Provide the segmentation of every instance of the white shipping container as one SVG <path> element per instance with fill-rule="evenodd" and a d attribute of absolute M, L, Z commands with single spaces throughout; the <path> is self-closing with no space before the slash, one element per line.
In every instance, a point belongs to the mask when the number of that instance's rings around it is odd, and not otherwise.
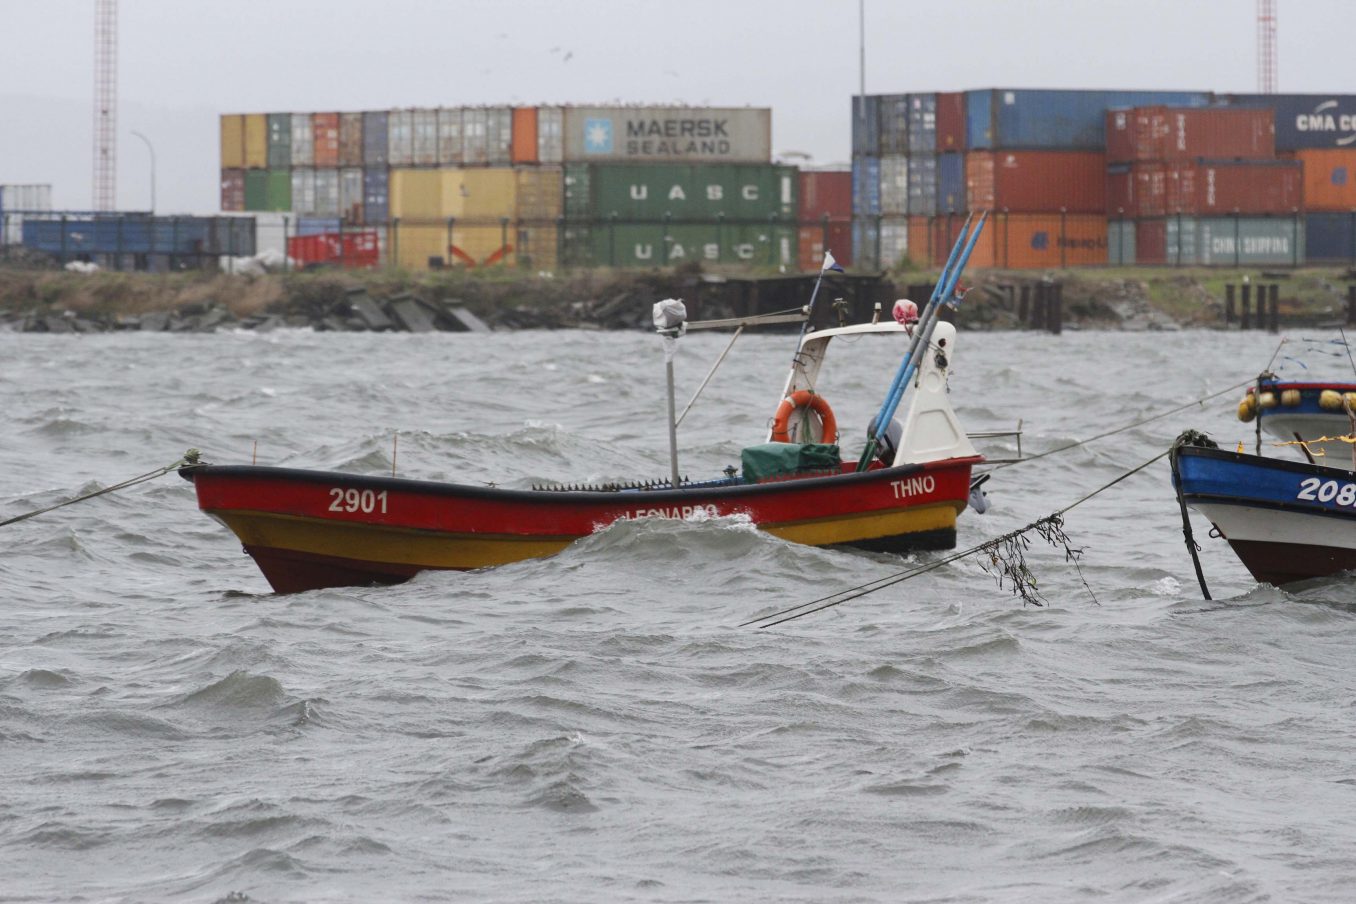
<path fill-rule="evenodd" d="M 879 230 L 880 257 L 879 261 L 880 267 L 891 268 L 898 266 L 909 254 L 907 219 L 881 219 Z"/>
<path fill-rule="evenodd" d="M 908 213 L 909 190 L 909 158 L 904 155 L 889 155 L 880 157 L 880 210 L 883 215 L 904 215 Z"/>
<path fill-rule="evenodd" d="M 314 215 L 320 217 L 340 217 L 340 207 L 339 170 L 331 168 L 314 170 Z"/>
<path fill-rule="evenodd" d="M 512 109 L 508 107 L 493 107 L 486 110 L 486 150 L 487 162 L 493 165 L 508 165 L 511 160 L 512 136 Z"/>
<path fill-rule="evenodd" d="M 437 166 L 439 162 L 438 126 L 438 111 L 434 109 L 421 109 L 412 111 L 412 163 L 417 166 Z"/>
<path fill-rule="evenodd" d="M 442 108 L 437 111 L 438 145 L 438 161 L 440 166 L 459 166 L 463 161 L 462 107 Z"/>
<path fill-rule="evenodd" d="M 470 165 L 488 163 L 487 134 L 487 112 L 485 108 L 468 108 L 463 109 L 462 123 L 463 135 L 463 163 Z"/>
<path fill-rule="evenodd" d="M 413 165 L 414 145 L 414 110 L 391 110 L 388 117 L 388 162 L 391 167 L 403 167 Z"/>
<path fill-rule="evenodd" d="M 538 107 L 538 162 L 542 164 L 559 164 L 563 162 L 563 147 L 564 111 L 562 107 Z"/>
<path fill-rule="evenodd" d="M 315 215 L 316 193 L 315 170 L 299 168 L 291 171 L 291 195 L 292 211 L 299 216 L 307 217 Z"/>
<path fill-rule="evenodd" d="M 0 211 L 50 211 L 52 186 L 48 184 L 0 184 Z"/>
<path fill-rule="evenodd" d="M 295 167 L 300 166 L 314 166 L 314 134 L 311 114 L 292 113 L 290 118 L 291 126 L 291 165 Z"/>

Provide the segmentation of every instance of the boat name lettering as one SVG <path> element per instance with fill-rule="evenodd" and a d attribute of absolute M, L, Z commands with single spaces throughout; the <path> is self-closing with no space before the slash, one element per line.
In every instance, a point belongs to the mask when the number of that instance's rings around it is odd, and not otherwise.
<path fill-rule="evenodd" d="M 935 491 L 935 479 L 931 474 L 894 481 L 890 484 L 894 493 L 894 498 L 899 499 Z"/>
<path fill-rule="evenodd" d="M 330 489 L 331 503 L 328 510 L 334 512 L 361 512 L 365 514 L 376 512 L 387 514 L 388 492 L 384 490 L 379 492 L 350 488 L 346 489 L 335 487 Z"/>
<path fill-rule="evenodd" d="M 680 519 L 686 519 L 699 512 L 712 517 L 717 517 L 719 513 L 715 506 L 709 505 L 689 505 L 658 508 L 637 509 L 622 515 L 623 519 L 630 520 L 648 517 L 656 517 Z"/>
<path fill-rule="evenodd" d="M 1302 500 L 1324 503 L 1335 501 L 1337 505 L 1350 507 L 1356 504 L 1356 484 L 1350 483 L 1343 483 L 1333 480 L 1324 481 L 1316 477 L 1302 479 L 1296 498 Z"/>

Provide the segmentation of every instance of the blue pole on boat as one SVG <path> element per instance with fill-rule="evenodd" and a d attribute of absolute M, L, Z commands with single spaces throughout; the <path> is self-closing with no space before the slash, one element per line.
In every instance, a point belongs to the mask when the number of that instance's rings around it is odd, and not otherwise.
<path fill-rule="evenodd" d="M 974 213 L 968 216 L 916 327 L 913 339 L 902 361 L 874 423 L 867 445 L 857 466 L 857 471 L 865 471 L 877 449 L 879 438 L 892 420 L 905 391 L 917 370 L 918 362 L 928 347 L 940 307 L 944 300 L 950 298 L 969 259 L 987 218 L 985 211 L 973 225 Z"/>

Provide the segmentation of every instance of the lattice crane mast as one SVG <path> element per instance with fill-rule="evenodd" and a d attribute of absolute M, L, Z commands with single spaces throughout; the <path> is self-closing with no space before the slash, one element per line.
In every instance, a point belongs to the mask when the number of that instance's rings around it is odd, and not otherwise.
<path fill-rule="evenodd" d="M 117 102 L 117 0 L 95 0 L 95 36 L 93 138 L 93 210 L 110 211 L 116 208 L 117 141 L 116 136 Z"/>

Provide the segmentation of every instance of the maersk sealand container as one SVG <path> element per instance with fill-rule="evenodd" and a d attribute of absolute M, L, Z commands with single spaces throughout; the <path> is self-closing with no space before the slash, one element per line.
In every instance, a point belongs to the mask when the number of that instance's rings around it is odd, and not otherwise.
<path fill-rule="evenodd" d="M 1036 149 L 1040 148 L 1102 150 L 1105 146 L 1105 118 L 1108 108 L 1159 105 L 1185 107 L 1208 106 L 1213 96 L 1207 92 L 994 89 L 983 89 L 965 93 L 967 146 L 971 149 Z"/>
<path fill-rule="evenodd" d="M 1269 95 L 1241 94 L 1237 95 L 1215 95 L 1215 103 L 1226 106 L 1267 107 L 1275 109 L 1275 137 L 1277 150 L 1294 150 L 1320 148 L 1356 148 L 1356 95 L 1320 94 L 1275 94 Z"/>

